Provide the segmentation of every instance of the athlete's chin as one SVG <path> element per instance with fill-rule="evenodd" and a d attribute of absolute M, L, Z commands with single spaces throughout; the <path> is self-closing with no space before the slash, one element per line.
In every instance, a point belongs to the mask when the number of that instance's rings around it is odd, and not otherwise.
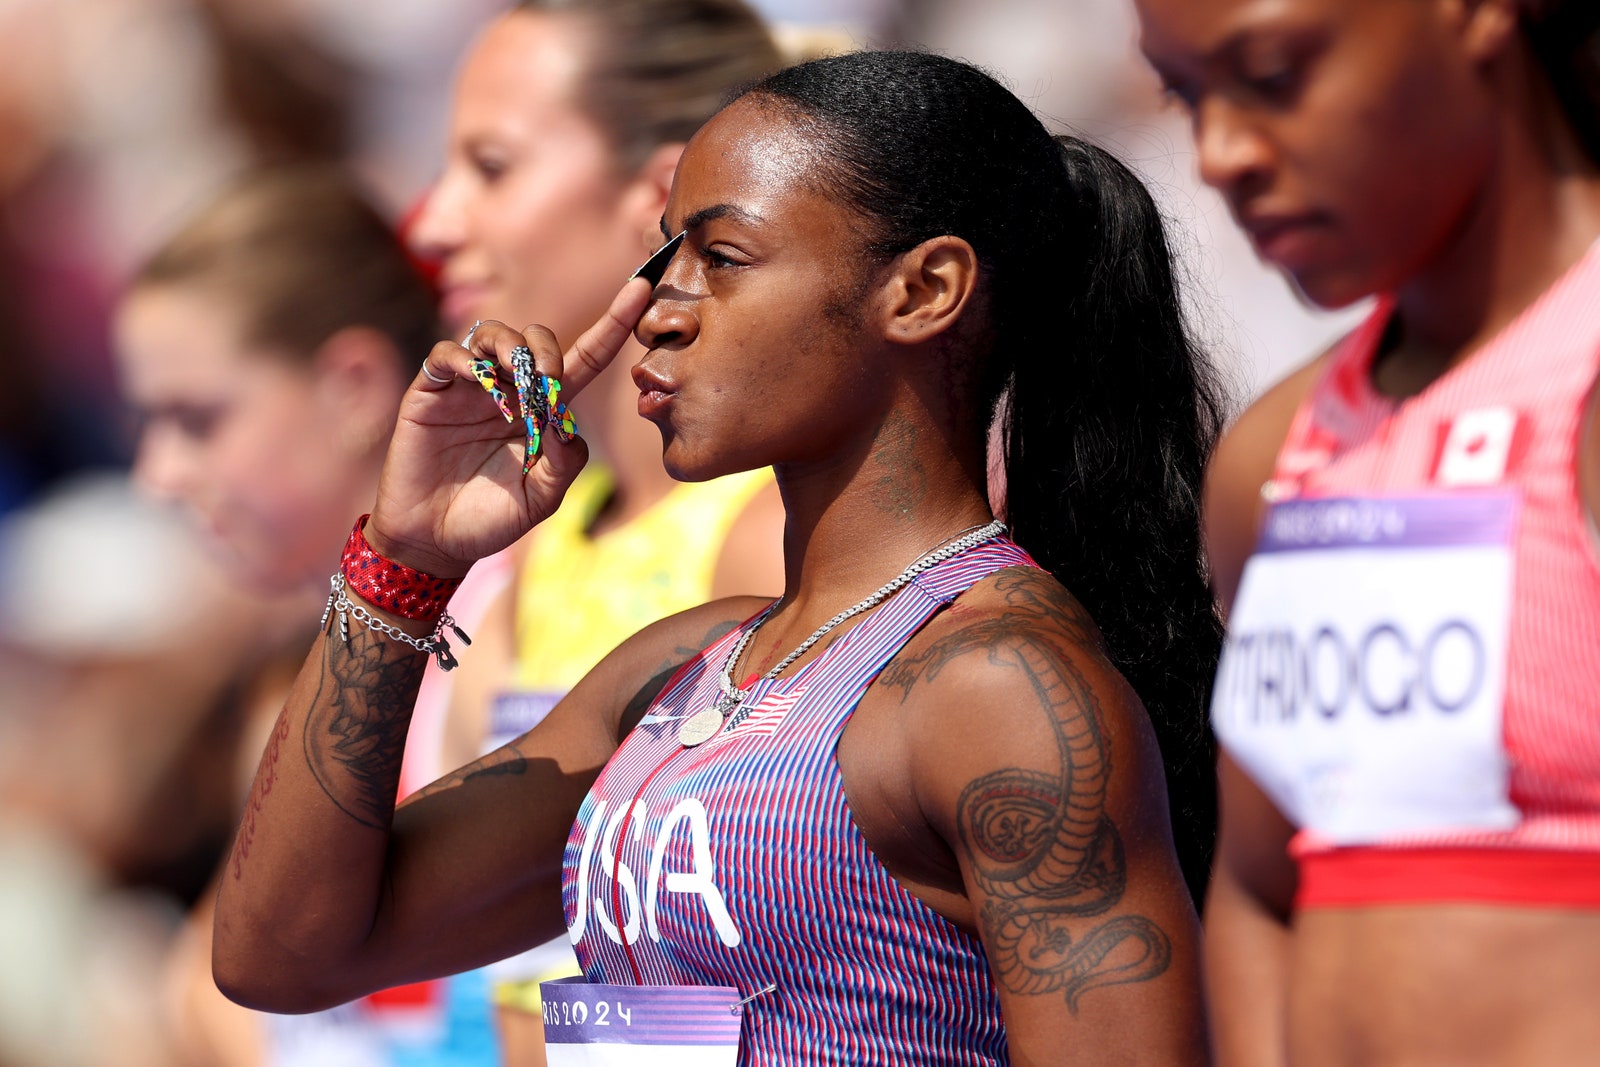
<path fill-rule="evenodd" d="M 1384 284 L 1366 271 L 1334 266 L 1305 264 L 1292 269 L 1279 264 L 1280 268 L 1304 299 L 1320 308 L 1331 311 L 1346 308 L 1384 289 Z"/>
<path fill-rule="evenodd" d="M 736 450 L 694 448 L 680 435 L 675 434 L 668 426 L 662 426 L 663 446 L 663 464 L 667 473 L 678 482 L 702 482 L 764 466 L 747 453 Z"/>

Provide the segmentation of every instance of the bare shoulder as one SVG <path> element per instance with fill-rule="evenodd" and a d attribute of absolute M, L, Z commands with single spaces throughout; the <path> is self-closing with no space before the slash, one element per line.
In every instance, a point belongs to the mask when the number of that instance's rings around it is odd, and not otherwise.
<path fill-rule="evenodd" d="M 752 593 L 778 595 L 784 587 L 784 568 L 782 548 L 785 517 L 783 502 L 775 480 L 770 480 L 743 507 L 729 530 L 719 553 L 713 575 L 711 596 L 718 597 Z"/>
<path fill-rule="evenodd" d="M 971 770 L 1036 766 L 1053 774 L 1054 753 L 1091 743 L 1103 756 L 1114 746 L 1131 769 L 1158 757 L 1139 699 L 1109 660 L 1099 630 L 1082 605 L 1046 571 L 1020 567 L 1004 570 L 968 591 L 920 632 L 880 676 L 876 687 L 916 702 L 916 714 L 907 720 L 920 734 L 912 748 L 927 764 L 922 779 L 931 782 L 954 780 Z"/>
<path fill-rule="evenodd" d="M 1261 488 L 1272 476 L 1276 461 L 1298 410 L 1322 374 L 1337 343 L 1265 391 L 1235 421 L 1221 437 L 1207 470 L 1202 513 L 1207 554 L 1215 593 L 1225 609 L 1231 604 L 1243 566 L 1254 546 L 1264 510 Z"/>
<path fill-rule="evenodd" d="M 884 697 L 896 692 L 903 701 L 913 788 L 928 826 L 946 842 L 958 865 L 974 921 L 998 981 L 1016 1056 L 1026 1049 L 1041 1063 L 1053 1058 L 1047 1050 L 1069 1032 L 1089 1048 L 1143 1019 L 1159 1018 L 1162 1035 L 1150 1044 L 1175 1050 L 1201 1047 L 1197 921 L 1172 846 L 1159 748 L 1139 699 L 1108 659 L 1098 630 L 1081 605 L 1045 571 L 1014 567 L 979 583 L 915 637 L 877 681 Z M 1169 1062 L 1188 1062 L 1176 1051 Z"/>

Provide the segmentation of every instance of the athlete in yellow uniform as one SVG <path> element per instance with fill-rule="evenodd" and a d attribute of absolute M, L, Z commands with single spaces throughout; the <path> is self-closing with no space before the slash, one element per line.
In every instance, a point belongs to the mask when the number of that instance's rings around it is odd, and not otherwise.
<path fill-rule="evenodd" d="M 699 483 L 681 483 L 633 521 L 591 537 L 589 531 L 611 493 L 611 475 L 602 468 L 591 466 L 578 477 L 557 515 L 540 528 L 518 573 L 515 686 L 519 692 L 564 694 L 624 636 L 673 613 L 704 603 L 711 598 L 715 571 L 729 531 L 758 492 L 773 483 L 769 468 Z"/>

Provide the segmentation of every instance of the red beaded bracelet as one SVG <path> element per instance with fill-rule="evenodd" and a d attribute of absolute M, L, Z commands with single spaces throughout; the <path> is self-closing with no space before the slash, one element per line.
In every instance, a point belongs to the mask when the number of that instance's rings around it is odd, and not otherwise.
<path fill-rule="evenodd" d="M 370 545 L 364 535 L 364 527 L 370 515 L 363 514 L 356 522 L 343 551 L 340 569 L 349 590 L 367 602 L 388 612 L 415 621 L 436 620 L 443 614 L 451 596 L 461 584 L 461 579 L 439 578 L 410 568 L 380 556 Z"/>

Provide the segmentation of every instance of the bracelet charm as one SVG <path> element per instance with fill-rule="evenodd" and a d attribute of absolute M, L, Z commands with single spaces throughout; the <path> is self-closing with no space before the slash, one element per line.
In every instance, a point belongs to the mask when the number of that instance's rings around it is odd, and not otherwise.
<path fill-rule="evenodd" d="M 441 670 L 450 671 L 460 664 L 452 652 L 444 631 L 448 628 L 463 645 L 470 646 L 472 640 L 447 612 L 440 614 L 432 634 L 427 638 L 417 638 L 373 615 L 362 606 L 349 599 L 349 592 L 344 575 L 336 572 L 330 579 L 330 595 L 319 625 L 325 632 L 330 615 L 337 612 L 340 638 L 347 647 L 350 641 L 349 621 L 351 617 L 366 627 L 420 651 L 434 656 Z"/>

